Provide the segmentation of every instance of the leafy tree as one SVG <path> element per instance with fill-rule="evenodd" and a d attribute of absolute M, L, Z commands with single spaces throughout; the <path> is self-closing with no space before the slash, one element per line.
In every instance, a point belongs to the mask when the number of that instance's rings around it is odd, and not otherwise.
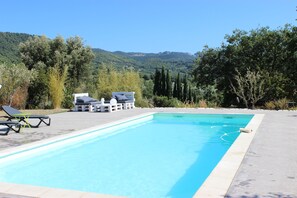
<path fill-rule="evenodd" d="M 153 90 L 154 84 L 153 80 L 149 79 L 151 80 L 143 80 L 142 89 L 143 97 L 146 98 L 152 98 L 153 96 Z"/>
<path fill-rule="evenodd" d="M 73 86 L 76 87 L 80 84 L 80 82 L 87 79 L 87 78 L 90 74 L 90 64 L 93 59 L 94 59 L 94 55 L 91 48 L 87 46 L 86 47 L 84 46 L 81 38 L 76 36 L 77 37 L 70 37 L 66 42 L 67 50 L 67 54 L 69 58 L 69 76 L 71 76 Z"/>
<path fill-rule="evenodd" d="M 19 47 L 20 49 L 21 59 L 22 61 L 27 67 L 30 70 L 34 68 L 36 69 L 41 63 L 45 65 L 47 67 L 49 66 L 48 63 L 50 59 L 49 57 L 50 51 L 50 46 L 49 39 L 44 36 L 38 37 L 40 36 L 33 36 L 35 37 L 30 37 L 27 41 L 20 43 Z"/>
<path fill-rule="evenodd" d="M 272 30 L 266 27 L 253 30 L 249 32 L 239 30 L 235 30 L 232 35 L 225 36 L 226 42 L 219 48 L 214 49 L 205 47 L 203 51 L 197 54 L 196 67 L 193 72 L 194 80 L 198 86 L 205 87 L 209 85 L 214 86 L 221 92 L 223 92 L 224 100 L 223 105 L 228 106 L 236 102 L 236 94 L 230 89 L 231 85 L 237 83 L 233 76 L 238 75 L 237 70 L 243 77 L 248 67 L 252 73 L 260 71 L 262 76 L 267 84 L 273 86 L 267 86 L 268 88 L 263 97 L 259 102 L 262 104 L 268 100 L 286 97 L 290 99 L 296 98 L 297 94 L 297 58 L 296 54 L 297 46 L 297 28 L 287 25 L 282 29 Z"/>
<path fill-rule="evenodd" d="M 12 104 L 14 95 L 18 89 L 23 89 L 24 92 L 26 92 L 27 87 L 34 78 L 35 76 L 35 71 L 33 70 L 29 71 L 23 64 L 19 64 L 15 65 L 15 64 L 10 65 L 6 64 L 0 64 L 0 83 L 2 87 L 0 94 L 0 100 L 3 104 L 7 104 L 11 105 Z"/>
<path fill-rule="evenodd" d="M 232 89 L 237 96 L 243 100 L 247 108 L 251 107 L 253 110 L 255 107 L 255 105 L 257 101 L 264 97 L 265 89 L 264 84 L 264 80 L 261 75 L 260 72 L 253 72 L 248 69 L 245 75 L 244 76 L 238 72 L 238 74 L 234 76 L 236 83 L 236 85 L 231 84 Z"/>
<path fill-rule="evenodd" d="M 41 37 L 35 36 L 20 44 L 20 50 L 22 62 L 30 69 L 36 69 L 41 76 L 37 78 L 38 82 L 34 83 L 29 89 L 29 106 L 37 106 L 41 107 L 42 101 L 46 101 L 44 97 L 45 97 L 49 94 L 48 85 L 48 80 L 43 76 L 49 75 L 49 70 L 53 67 L 57 67 L 60 71 L 64 71 L 66 65 L 68 65 L 68 71 L 67 75 L 68 79 L 66 81 L 68 85 L 65 86 L 73 91 L 83 83 L 92 84 L 91 73 L 90 66 L 89 65 L 92 60 L 94 56 L 90 47 L 85 47 L 79 37 L 70 38 L 65 41 L 61 36 L 59 36 L 52 40 L 49 39 L 44 36 Z"/>

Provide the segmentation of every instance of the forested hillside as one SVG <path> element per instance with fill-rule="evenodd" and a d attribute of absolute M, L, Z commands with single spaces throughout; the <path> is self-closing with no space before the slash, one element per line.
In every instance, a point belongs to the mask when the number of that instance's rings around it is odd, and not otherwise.
<path fill-rule="evenodd" d="M 192 71 L 194 63 L 195 56 L 187 53 L 175 52 L 146 53 L 142 53 L 128 52 L 129 53 L 118 51 L 114 52 L 110 52 L 100 49 L 93 49 L 95 56 L 94 62 L 95 66 L 97 66 L 103 63 L 112 65 L 116 68 L 133 68 L 138 71 L 144 74 L 149 74 L 147 75 L 153 74 L 156 68 L 160 68 L 164 67 L 170 70 L 175 74 L 179 72 L 184 74 Z"/>
<path fill-rule="evenodd" d="M 174 73 L 180 72 L 185 73 L 190 72 L 193 68 L 193 63 L 195 56 L 187 53 L 175 52 L 148 53 L 128 53 L 119 51 L 111 52 L 96 48 L 92 48 L 93 52 L 96 55 L 92 63 L 95 68 L 96 68 L 102 64 L 111 65 L 117 69 L 128 68 L 132 68 L 142 73 L 148 75 L 153 74 L 156 68 L 162 68 L 163 66 L 167 69 L 169 69 Z M 19 63 L 21 62 L 19 50 L 19 43 L 26 41 L 29 37 L 33 37 L 33 35 L 18 33 L 0 32 L 0 62 L 15 63 Z"/>
<path fill-rule="evenodd" d="M 20 43 L 26 41 L 28 38 L 34 36 L 32 35 L 21 33 L 16 33 L 4 32 L 0 32 L 0 63 L 6 62 L 11 63 L 17 63 L 21 62 L 18 46 Z"/>

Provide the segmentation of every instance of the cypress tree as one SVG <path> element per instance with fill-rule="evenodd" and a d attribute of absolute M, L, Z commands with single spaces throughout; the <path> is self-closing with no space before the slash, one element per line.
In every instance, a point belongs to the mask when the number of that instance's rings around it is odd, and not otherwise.
<path fill-rule="evenodd" d="M 184 84 L 183 91 L 183 101 L 186 102 L 188 98 L 188 87 L 187 76 L 185 76 L 183 80 L 183 86 Z"/>
<path fill-rule="evenodd" d="M 169 70 L 167 70 L 166 79 L 166 94 L 169 99 L 172 95 L 172 85 L 171 78 Z"/>
<path fill-rule="evenodd" d="M 192 90 L 190 85 L 189 87 L 188 96 L 188 100 L 191 102 L 193 102 L 192 97 Z"/>
<path fill-rule="evenodd" d="M 162 67 L 161 78 L 161 91 L 160 95 L 165 96 L 167 95 L 166 90 L 166 78 L 164 66 Z"/>
<path fill-rule="evenodd" d="M 156 95 L 159 96 L 161 91 L 161 74 L 159 70 L 157 68 L 155 72 L 154 84 L 154 88 L 153 92 L 155 96 Z"/>
<path fill-rule="evenodd" d="M 177 97 L 180 101 L 182 98 L 182 90 L 180 77 L 180 73 L 178 73 L 176 82 L 177 90 Z"/>
<path fill-rule="evenodd" d="M 197 96 L 195 91 L 193 94 L 193 102 L 196 103 L 197 103 Z"/>
<path fill-rule="evenodd" d="M 176 78 L 174 83 L 173 96 L 175 98 L 177 98 L 177 78 Z"/>

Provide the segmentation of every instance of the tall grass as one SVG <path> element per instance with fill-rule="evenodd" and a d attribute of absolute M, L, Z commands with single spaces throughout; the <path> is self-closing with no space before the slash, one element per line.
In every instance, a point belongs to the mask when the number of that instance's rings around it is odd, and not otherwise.
<path fill-rule="evenodd" d="M 104 65 L 99 68 L 98 75 L 98 81 L 97 85 L 98 89 L 97 97 L 100 98 L 105 98 L 109 99 L 111 96 L 113 91 L 114 92 L 118 92 L 122 91 L 127 92 L 135 92 L 136 105 L 138 105 L 146 103 L 142 98 L 142 91 L 141 87 L 142 83 L 139 73 L 135 71 L 128 69 L 124 69 L 120 71 L 117 71 L 111 66 L 108 67 Z"/>
<path fill-rule="evenodd" d="M 49 72 L 49 93 L 52 100 L 52 104 L 54 109 L 58 109 L 61 108 L 61 105 L 64 98 L 64 87 L 67 76 L 67 73 L 68 67 L 66 66 L 63 68 L 62 69 L 56 66 L 52 68 L 51 68 Z"/>

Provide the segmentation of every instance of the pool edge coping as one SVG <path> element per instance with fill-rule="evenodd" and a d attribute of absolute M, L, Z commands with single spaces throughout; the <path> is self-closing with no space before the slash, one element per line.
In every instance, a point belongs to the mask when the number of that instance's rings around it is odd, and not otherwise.
<path fill-rule="evenodd" d="M 212 172 L 197 191 L 193 197 L 223 197 L 225 196 L 240 165 L 247 151 L 254 136 L 264 117 L 264 114 L 252 114 L 254 115 L 246 127 L 253 130 L 253 133 L 241 134 L 228 150 Z M 10 183 L 0 182 L 1 189 L 0 193 L 26 196 L 41 197 L 51 197 L 50 194 L 59 195 L 63 195 L 73 197 L 81 197 L 85 198 L 92 197 L 105 198 L 122 197 L 124 196 L 118 196 L 103 194 L 79 191 L 37 186 Z M 166 112 L 152 112 L 148 113 L 145 113 L 104 124 L 98 125 L 88 128 L 57 136 L 43 140 L 41 140 L 12 148 L 7 149 L 0 151 L 0 158 L 10 153 L 14 153 L 21 149 L 24 150 L 35 148 L 41 145 L 52 143 L 81 135 L 86 134 L 90 131 L 99 130 L 130 121 L 155 114 L 156 113 L 168 113 Z M 219 113 L 222 114 L 240 114 L 244 115 L 247 113 Z M 179 113 L 188 113 L 186 112 L 176 112 Z M 225 173 L 227 169 L 228 174 Z M 232 168 L 229 168 L 231 164 Z"/>

